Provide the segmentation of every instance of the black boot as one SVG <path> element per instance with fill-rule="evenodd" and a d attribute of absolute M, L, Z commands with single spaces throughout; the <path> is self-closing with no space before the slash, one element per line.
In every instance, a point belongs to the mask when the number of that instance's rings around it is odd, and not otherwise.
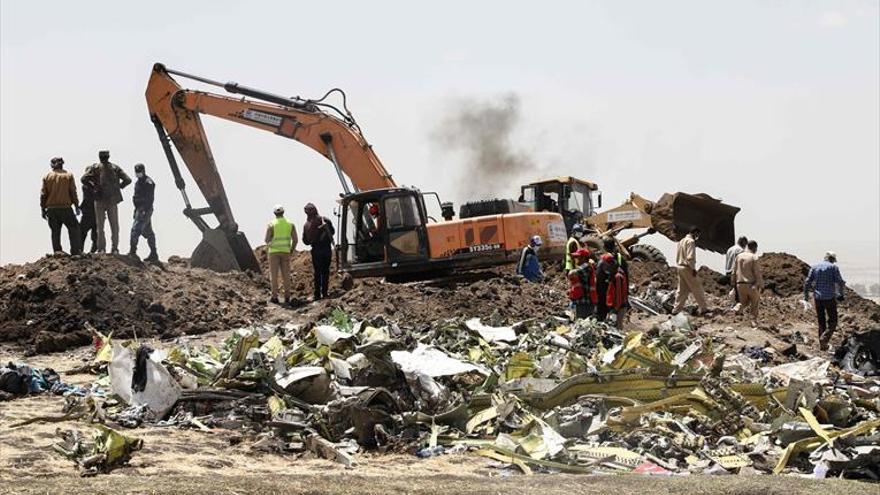
<path fill-rule="evenodd" d="M 127 256 L 133 258 L 138 259 L 137 252 L 137 246 L 134 244 L 132 244 L 128 253 L 127 252 Z"/>
<path fill-rule="evenodd" d="M 149 262 L 158 263 L 159 259 L 157 253 L 155 238 L 153 235 L 147 236 L 147 241 L 150 251 L 148 257 L 144 259 Z"/>

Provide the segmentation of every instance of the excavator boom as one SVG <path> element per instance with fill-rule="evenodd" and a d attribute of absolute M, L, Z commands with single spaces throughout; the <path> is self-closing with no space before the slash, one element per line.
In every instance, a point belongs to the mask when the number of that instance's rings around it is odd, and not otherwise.
<path fill-rule="evenodd" d="M 345 192 L 351 192 L 346 181 L 346 176 L 356 191 L 397 187 L 395 183 L 360 131 L 350 114 L 339 112 L 339 117 L 330 114 L 325 108 L 337 109 L 323 102 L 278 96 L 233 83 L 222 83 L 168 69 L 163 64 L 154 64 L 146 91 L 147 106 L 170 164 L 177 188 L 182 192 L 186 206 L 184 212 L 203 233 L 203 240 L 191 259 L 191 264 L 220 270 L 243 269 L 259 269 L 252 251 L 243 234 L 239 231 L 199 115 L 206 114 L 274 133 L 300 142 L 320 153 L 334 164 Z M 208 203 L 208 208 L 192 208 L 185 191 L 185 184 L 168 141 L 174 145 Z M 172 78 L 172 74 L 197 80 L 203 83 L 219 86 L 230 92 L 241 94 L 262 100 L 258 101 L 184 89 Z M 219 223 L 218 228 L 210 228 L 201 216 L 213 214 Z"/>

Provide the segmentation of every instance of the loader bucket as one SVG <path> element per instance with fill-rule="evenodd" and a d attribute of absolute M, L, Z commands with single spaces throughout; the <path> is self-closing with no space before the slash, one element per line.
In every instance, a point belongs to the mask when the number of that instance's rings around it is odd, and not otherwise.
<path fill-rule="evenodd" d="M 679 192 L 672 194 L 665 194 L 653 205 L 651 212 L 653 228 L 670 239 L 677 241 L 684 237 L 694 226 L 701 230 L 701 235 L 696 243 L 697 247 L 723 254 L 735 241 L 734 218 L 741 208 L 728 205 L 705 194 L 690 194 Z"/>
<path fill-rule="evenodd" d="M 194 267 L 205 268 L 220 272 L 239 270 L 249 270 L 260 272 L 260 268 L 256 258 L 243 232 L 231 234 L 216 228 L 203 231 L 203 238 L 192 254 L 189 264 Z"/>

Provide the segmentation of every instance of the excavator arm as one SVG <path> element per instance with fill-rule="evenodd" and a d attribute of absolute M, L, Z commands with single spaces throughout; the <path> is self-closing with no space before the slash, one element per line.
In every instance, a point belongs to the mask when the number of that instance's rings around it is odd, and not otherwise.
<path fill-rule="evenodd" d="M 191 264 L 223 271 L 233 269 L 259 269 L 250 246 L 237 226 L 199 114 L 209 115 L 270 132 L 298 141 L 315 150 L 333 163 L 345 192 L 351 192 L 346 181 L 346 176 L 356 191 L 396 187 L 395 183 L 360 131 L 351 115 L 319 100 L 308 100 L 280 96 L 232 83 L 223 83 L 169 69 L 161 64 L 154 64 L 146 92 L 148 109 L 171 167 L 177 188 L 181 191 L 186 207 L 184 212 L 203 233 L 203 240 L 191 259 Z M 174 145 L 207 202 L 208 208 L 193 208 L 185 191 L 185 184 L 169 143 Z M 171 76 L 177 75 L 224 88 L 228 92 L 242 94 L 253 99 L 237 98 L 182 88 Z M 210 228 L 201 216 L 213 214 L 219 223 L 217 229 Z"/>

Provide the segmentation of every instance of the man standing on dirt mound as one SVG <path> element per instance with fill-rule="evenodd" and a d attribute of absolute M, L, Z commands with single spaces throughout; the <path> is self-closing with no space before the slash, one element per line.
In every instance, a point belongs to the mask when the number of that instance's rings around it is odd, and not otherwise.
<path fill-rule="evenodd" d="M 288 306 L 292 303 L 291 296 L 291 285 L 290 262 L 291 254 L 298 242 L 297 234 L 294 225 L 284 217 L 284 208 L 280 205 L 276 205 L 273 210 L 275 217 L 268 225 L 266 232 L 265 239 L 268 251 L 271 291 L 271 297 L 270 302 L 278 304 L 278 276 L 281 276 L 284 289 L 285 302 Z"/>
<path fill-rule="evenodd" d="M 82 178 L 83 184 L 90 186 L 95 194 L 95 205 L 96 227 L 98 242 L 98 252 L 106 253 L 106 239 L 104 231 L 105 219 L 109 219 L 111 234 L 111 253 L 118 254 L 119 229 L 118 216 L 118 204 L 124 200 L 120 191 L 132 182 L 131 178 L 118 166 L 109 161 L 110 152 L 102 149 L 99 153 L 99 162 L 89 166 Z"/>
<path fill-rule="evenodd" d="M 80 228 L 81 241 L 82 251 L 84 252 L 85 242 L 87 238 L 91 238 L 91 244 L 90 253 L 96 252 L 97 248 L 97 237 L 95 213 L 94 198 L 94 193 L 90 185 L 82 183 L 82 197 L 80 207 L 81 211 Z"/>
<path fill-rule="evenodd" d="M 145 261 L 156 263 L 159 261 L 156 249 L 156 241 L 151 222 L 153 211 L 155 184 L 151 178 L 145 174 L 145 165 L 138 163 L 134 168 L 137 179 L 135 183 L 133 196 L 132 200 L 135 208 L 132 228 L 130 234 L 130 247 L 129 256 L 136 257 L 139 239 L 142 235 L 147 241 L 150 251 Z"/>
<path fill-rule="evenodd" d="M 311 251 L 314 279 L 314 301 L 319 300 L 328 296 L 329 281 L 332 256 L 332 244 L 335 231 L 331 223 L 326 217 L 320 216 L 314 204 L 309 203 L 303 208 L 307 218 L 303 228 L 303 242 L 311 247 Z"/>
<path fill-rule="evenodd" d="M 836 254 L 830 251 L 825 254 L 823 261 L 812 266 L 804 283 L 804 300 L 809 301 L 810 292 L 812 292 L 818 323 L 819 344 L 821 350 L 827 350 L 830 339 L 836 329 L 838 319 L 837 302 L 844 300 L 845 283 L 836 264 Z"/>
<path fill-rule="evenodd" d="M 70 254 L 81 254 L 81 248 L 79 224 L 75 216 L 80 214 L 75 181 L 73 175 L 63 169 L 64 160 L 60 157 L 55 157 L 50 160 L 51 171 L 43 179 L 40 201 L 42 217 L 48 221 L 51 231 L 51 240 L 54 253 L 63 252 L 60 238 L 62 225 L 67 228 L 70 242 Z M 76 213 L 70 207 L 75 207 Z"/>
<path fill-rule="evenodd" d="M 702 284 L 697 276 L 696 261 L 696 242 L 701 233 L 699 229 L 695 227 L 678 243 L 676 259 L 676 267 L 678 274 L 678 284 L 674 309 L 671 313 L 676 314 L 682 311 L 689 295 L 693 294 L 698 306 L 698 310 L 701 315 L 707 313 L 708 309 Z"/>

